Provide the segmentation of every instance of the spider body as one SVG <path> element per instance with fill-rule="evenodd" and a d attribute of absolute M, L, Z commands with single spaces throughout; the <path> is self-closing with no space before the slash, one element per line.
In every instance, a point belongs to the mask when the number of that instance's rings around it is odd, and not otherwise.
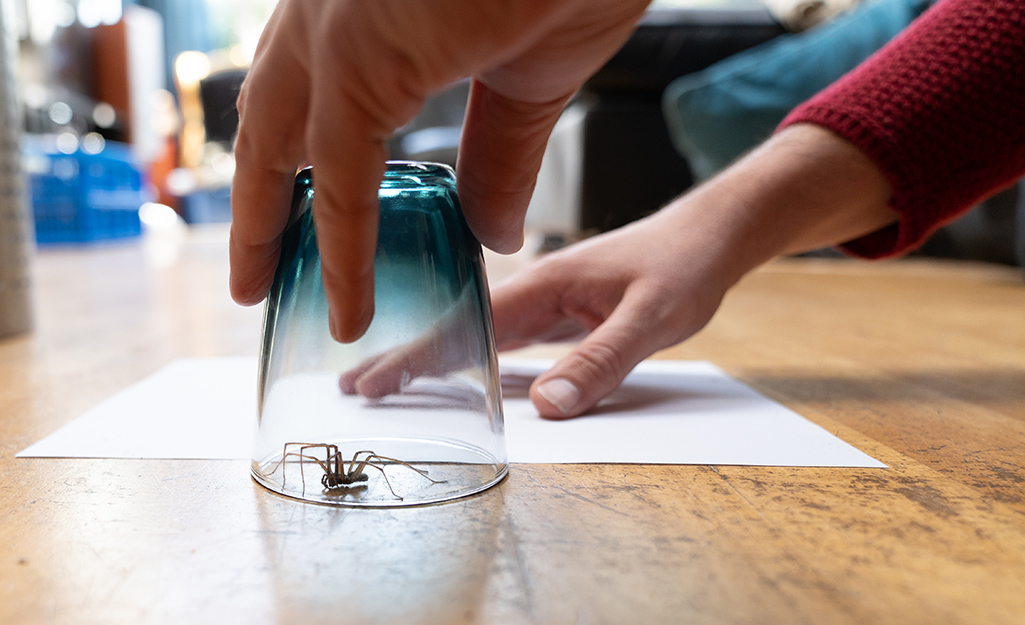
<path fill-rule="evenodd" d="M 353 486 L 360 482 L 365 482 L 370 479 L 366 473 L 361 473 L 353 475 L 349 474 L 344 474 L 340 476 L 332 474 L 326 473 L 321 477 L 321 482 L 325 489 L 332 490 Z"/>
<path fill-rule="evenodd" d="M 384 467 L 387 463 L 404 466 L 417 473 L 434 484 L 445 482 L 430 478 L 426 470 L 419 469 L 404 461 L 394 458 L 379 455 L 369 450 L 356 451 L 347 464 L 337 445 L 326 443 L 312 443 L 290 442 L 284 444 L 281 460 L 270 473 L 272 474 L 292 458 L 299 462 L 300 472 L 302 479 L 302 494 L 305 495 L 306 482 L 305 477 L 305 466 L 310 463 L 316 463 L 323 472 L 320 483 L 328 494 L 360 488 L 366 488 L 370 477 L 365 470 L 369 467 L 380 472 L 391 494 L 398 500 L 404 499 L 397 494 L 391 484 Z M 318 451 L 323 451 L 323 457 L 318 457 Z M 283 487 L 285 478 L 281 480 Z"/>

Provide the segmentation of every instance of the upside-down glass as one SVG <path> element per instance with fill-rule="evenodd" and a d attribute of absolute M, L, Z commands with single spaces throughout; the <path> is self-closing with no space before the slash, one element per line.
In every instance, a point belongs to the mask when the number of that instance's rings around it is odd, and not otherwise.
<path fill-rule="evenodd" d="M 254 479 L 275 492 L 313 502 L 350 506 L 394 506 L 433 503 L 473 494 L 498 483 L 507 471 L 501 399 L 488 292 L 480 247 L 463 220 L 456 195 L 454 174 L 444 165 L 391 161 L 379 191 L 380 223 L 375 263 L 375 316 L 366 334 L 353 344 L 340 344 L 331 339 L 312 209 L 314 199 L 312 169 L 297 174 L 290 222 L 284 235 L 280 260 L 266 308 L 259 378 L 259 412 L 252 465 Z"/>

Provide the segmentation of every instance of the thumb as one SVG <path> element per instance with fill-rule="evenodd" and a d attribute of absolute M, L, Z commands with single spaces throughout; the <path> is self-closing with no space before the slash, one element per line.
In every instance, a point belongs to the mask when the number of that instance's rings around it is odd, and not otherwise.
<path fill-rule="evenodd" d="M 592 407 L 618 387 L 629 372 L 643 359 L 659 348 L 651 342 L 653 333 L 644 334 L 636 320 L 626 320 L 627 315 L 614 314 L 551 368 L 536 379 L 530 388 L 530 398 L 542 417 L 559 419 L 578 416 Z"/>

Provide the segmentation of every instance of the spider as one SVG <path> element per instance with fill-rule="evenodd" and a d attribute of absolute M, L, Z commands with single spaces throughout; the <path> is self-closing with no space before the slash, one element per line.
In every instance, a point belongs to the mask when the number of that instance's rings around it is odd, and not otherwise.
<path fill-rule="evenodd" d="M 419 469 L 404 461 L 380 455 L 368 450 L 358 451 L 353 454 L 346 471 L 344 458 L 336 444 L 289 442 L 284 444 L 282 458 L 270 473 L 271 475 L 291 457 L 298 458 L 303 484 L 301 494 L 305 495 L 306 484 L 303 466 L 309 461 L 316 462 L 324 472 L 321 483 L 328 495 L 356 488 L 366 488 L 362 483 L 368 481 L 368 476 L 364 471 L 368 466 L 381 472 L 392 495 L 399 500 L 404 499 L 394 491 L 382 464 L 388 462 L 402 465 L 416 472 L 435 485 L 446 481 L 430 478 L 426 470 Z M 326 454 L 323 460 L 307 450 L 323 449 Z M 289 447 L 298 447 L 300 451 L 289 451 Z M 283 475 L 282 487 L 285 479 Z"/>

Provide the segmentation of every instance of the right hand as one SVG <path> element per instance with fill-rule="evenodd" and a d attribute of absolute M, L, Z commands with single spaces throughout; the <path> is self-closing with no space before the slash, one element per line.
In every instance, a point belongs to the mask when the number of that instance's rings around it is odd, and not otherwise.
<path fill-rule="evenodd" d="M 373 315 L 373 260 L 377 237 L 377 191 L 386 164 L 385 140 L 414 116 L 428 96 L 460 78 L 474 77 L 459 151 L 458 190 L 469 226 L 483 244 L 503 253 L 517 250 L 522 243 L 523 218 L 548 137 L 566 101 L 625 41 L 650 0 L 435 0 L 427 3 L 398 0 L 281 0 L 265 29 L 238 101 L 240 121 L 235 150 L 237 166 L 232 193 L 231 292 L 237 302 L 248 305 L 260 302 L 269 291 L 288 214 L 293 176 L 300 163 L 310 162 L 316 169 L 318 239 L 332 335 L 340 341 L 353 341 L 364 333 Z"/>

